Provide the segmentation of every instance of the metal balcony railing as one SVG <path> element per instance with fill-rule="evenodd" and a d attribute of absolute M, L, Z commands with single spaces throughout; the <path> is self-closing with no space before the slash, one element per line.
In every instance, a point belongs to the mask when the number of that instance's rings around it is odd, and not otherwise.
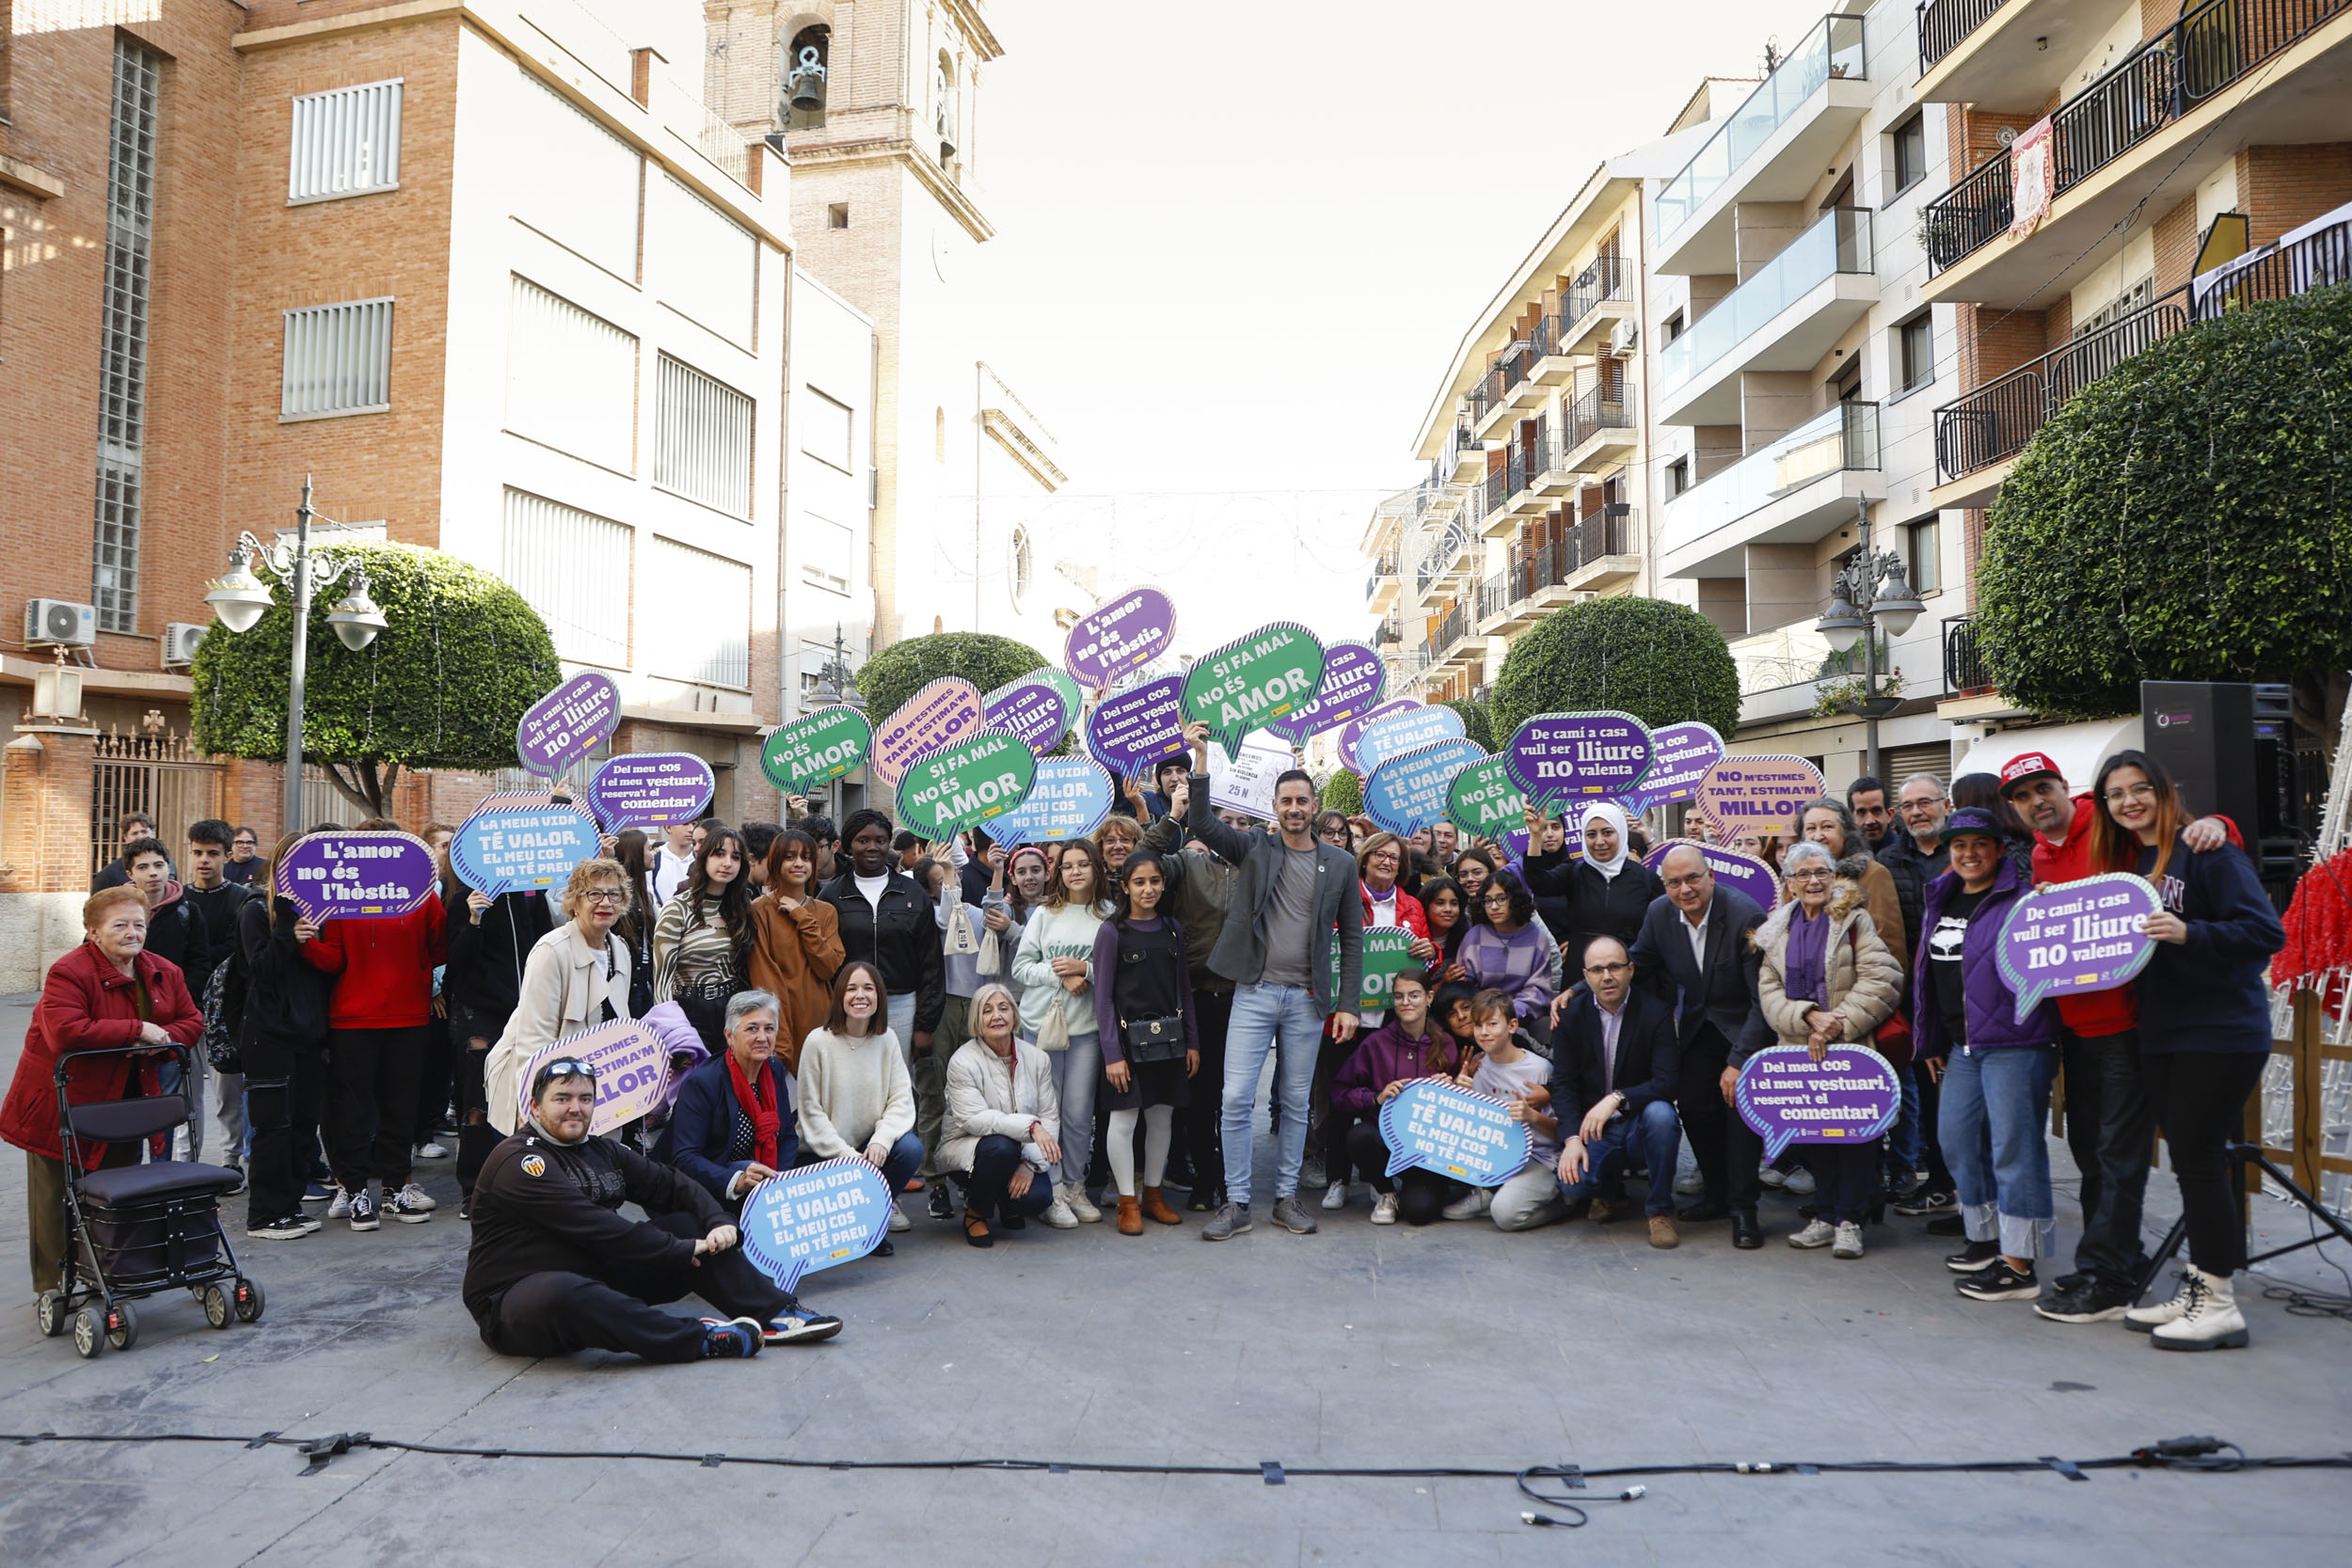
<path fill-rule="evenodd" d="M 1549 540 L 1533 549 L 1514 548 L 1502 574 L 1510 604 L 1524 603 L 1544 588 L 1565 586 L 1585 568 L 1605 558 L 1629 556 L 1639 553 L 1632 542 L 1638 537 L 1638 518 L 1628 507 L 1614 516 L 1599 511 L 1565 527 L 1557 544 Z"/>
<path fill-rule="evenodd" d="M 1662 190 L 1656 203 L 1657 231 L 1670 240 L 1707 200 L 1736 177 L 1748 160 L 1831 79 L 1865 79 L 1867 72 L 1863 18 L 1833 15 L 1816 24 Z"/>
<path fill-rule="evenodd" d="M 1450 656 L 1471 630 L 1468 604 L 1457 601 L 1444 613 L 1431 641 L 1434 656 L 1432 662 L 1437 662 Z"/>
<path fill-rule="evenodd" d="M 1478 618 L 1481 623 L 1504 611 L 1512 601 L 1508 592 L 1509 575 L 1507 571 L 1491 575 L 1480 584 L 1478 594 Z"/>
<path fill-rule="evenodd" d="M 1620 256 L 1606 255 L 1596 258 L 1573 281 L 1558 315 L 1565 325 L 1564 341 L 1605 301 L 1630 299 L 1635 269 Z"/>
<path fill-rule="evenodd" d="M 2058 197 L 2171 122 L 2198 109 L 2218 93 L 2349 8 L 2352 0 L 2210 0 L 2173 24 L 2105 75 L 2061 104 L 2052 117 L 2053 193 Z M 1921 235 L 1933 272 L 1945 270 L 2008 231 L 2013 217 L 2011 150 L 2005 147 L 1920 212 Z"/>
<path fill-rule="evenodd" d="M 2015 457 L 2055 412 L 2082 388 L 2110 373 L 2122 362 L 2186 325 L 2185 290 L 2180 289 L 2139 310 L 1993 380 L 1934 414 L 1938 483 L 1956 480 Z"/>
<path fill-rule="evenodd" d="M 1558 446 L 1563 457 L 1605 429 L 1629 429 L 1629 417 L 1621 388 L 1611 388 L 1597 385 L 1565 407 Z"/>
<path fill-rule="evenodd" d="M 1979 695 L 1993 691 L 1996 686 L 1981 655 L 1977 629 L 1971 616 L 1947 617 L 1943 623 L 1943 672 L 1945 693 L 1955 696 Z"/>
<path fill-rule="evenodd" d="M 1507 399 L 1511 391 L 1523 382 L 1536 356 L 1532 341 L 1520 341 L 1510 345 L 1491 363 L 1485 373 L 1465 397 L 1473 426 Z"/>
<path fill-rule="evenodd" d="M 1921 0 L 1916 12 L 1919 67 L 1922 75 L 1955 50 L 1970 35 L 2005 4 L 2007 0 Z"/>
<path fill-rule="evenodd" d="M 2262 303 L 2294 296 L 2325 287 L 2352 281 L 2352 221 L 2321 229 L 2287 245 L 2265 247 L 2210 272 L 2190 284 L 2192 318 L 2203 322 Z"/>

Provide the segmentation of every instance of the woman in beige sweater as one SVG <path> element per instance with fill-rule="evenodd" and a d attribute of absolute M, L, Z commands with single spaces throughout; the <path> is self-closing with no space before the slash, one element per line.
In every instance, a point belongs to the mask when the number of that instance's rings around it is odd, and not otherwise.
<path fill-rule="evenodd" d="M 886 1022 L 887 997 L 878 967 L 863 959 L 847 962 L 834 977 L 829 1016 L 823 1025 L 811 1031 L 803 1044 L 798 1081 L 797 1124 L 801 1148 L 796 1164 L 804 1165 L 834 1158 L 862 1158 L 881 1171 L 894 1197 L 891 1231 L 911 1229 L 911 1222 L 896 1200 L 923 1161 L 924 1148 L 914 1132 L 914 1102 L 911 1080 L 897 1036 Z M 877 1251 L 885 1257 L 895 1249 L 886 1237 Z"/>

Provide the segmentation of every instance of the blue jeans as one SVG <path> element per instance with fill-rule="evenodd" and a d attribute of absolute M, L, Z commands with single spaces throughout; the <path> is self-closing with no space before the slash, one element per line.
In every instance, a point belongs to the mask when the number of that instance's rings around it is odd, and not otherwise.
<path fill-rule="evenodd" d="M 1645 1205 L 1648 1216 L 1672 1214 L 1677 1157 L 1681 1132 L 1679 1121 L 1672 1102 L 1660 1100 L 1650 1101 L 1635 1116 L 1618 1115 L 1611 1118 L 1598 1141 L 1586 1146 L 1587 1162 L 1584 1173 L 1576 1182 L 1559 1181 L 1560 1196 L 1570 1204 L 1613 1189 L 1637 1148 L 1649 1173 L 1649 1192 Z M 1573 1128 L 1564 1122 L 1562 1132 L 1573 1134 Z"/>
<path fill-rule="evenodd" d="M 1954 1178 L 1959 1205 L 1970 1241 L 1998 1241 L 2003 1255 L 2032 1259 L 2053 1254 L 2056 1222 L 2043 1126 L 2058 1053 L 2055 1044 L 1972 1052 L 1963 1047 L 1951 1053 L 1943 1075 L 1938 1135 Z"/>
<path fill-rule="evenodd" d="M 911 1132 L 899 1136 L 893 1144 L 882 1164 L 882 1172 L 893 1197 L 904 1191 L 907 1181 L 913 1178 L 924 1159 L 925 1151 L 918 1137 Z M 803 1148 L 795 1162 L 795 1168 L 815 1164 L 827 1157 L 816 1154 Z"/>
<path fill-rule="evenodd" d="M 1236 987 L 1227 1037 L 1223 1094 L 1222 1136 L 1228 1201 L 1247 1206 L 1251 1196 L 1253 1117 L 1259 1082 L 1279 1035 L 1281 1044 L 1276 1099 L 1281 1113 L 1276 1199 L 1295 1196 L 1309 1132 L 1309 1104 L 1324 1023 L 1309 990 L 1298 986 L 1257 984 Z"/>

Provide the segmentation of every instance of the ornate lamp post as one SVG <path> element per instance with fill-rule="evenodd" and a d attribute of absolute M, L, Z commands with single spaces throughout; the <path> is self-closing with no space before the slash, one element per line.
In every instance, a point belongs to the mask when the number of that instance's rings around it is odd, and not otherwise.
<path fill-rule="evenodd" d="M 1837 653 L 1847 653 L 1859 640 L 1866 644 L 1866 695 L 1856 709 L 1867 719 L 1867 773 L 1873 778 L 1882 777 L 1879 722 L 1899 705 L 1900 697 L 1879 695 L 1876 628 L 1883 627 L 1890 638 L 1901 638 L 1924 611 L 1924 607 L 1907 582 L 1903 562 L 1895 550 L 1875 550 L 1868 503 L 1859 502 L 1859 546 L 1851 562 L 1834 576 L 1832 604 L 1814 626 Z"/>

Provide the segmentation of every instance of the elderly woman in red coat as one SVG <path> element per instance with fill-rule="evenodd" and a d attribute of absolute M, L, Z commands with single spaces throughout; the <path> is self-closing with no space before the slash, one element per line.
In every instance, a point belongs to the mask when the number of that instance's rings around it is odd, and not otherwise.
<path fill-rule="evenodd" d="M 178 966 L 144 950 L 148 911 L 144 897 L 135 887 L 116 886 L 93 894 L 84 905 L 86 941 L 50 968 L 0 1114 L 0 1137 L 26 1152 L 32 1277 L 36 1291 L 56 1288 L 61 1275 L 65 1245 L 65 1186 L 55 1082 L 58 1058 L 70 1052 L 146 1044 L 161 1049 L 198 1042 L 203 1022 Z M 82 1059 L 68 1066 L 69 1097 L 76 1103 L 103 1101 L 156 1093 L 158 1058 L 120 1055 Z M 136 1144 L 84 1147 L 85 1168 L 136 1162 Z"/>

